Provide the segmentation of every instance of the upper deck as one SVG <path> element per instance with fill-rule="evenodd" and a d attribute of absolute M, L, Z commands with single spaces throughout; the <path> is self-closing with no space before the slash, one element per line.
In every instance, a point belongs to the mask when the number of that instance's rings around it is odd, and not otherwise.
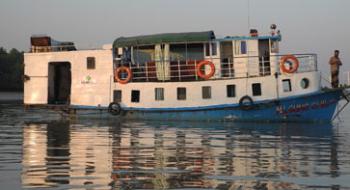
<path fill-rule="evenodd" d="M 214 32 L 208 31 L 209 32 L 186 33 L 166 34 L 162 34 L 124 38 L 124 37 L 116 39 L 113 45 L 114 63 L 114 68 L 116 71 L 121 67 L 126 67 L 130 69 L 129 73 L 122 72 L 115 72 L 115 78 L 123 80 L 129 77 L 128 82 L 169 82 L 228 79 L 236 78 L 255 77 L 269 76 L 281 73 L 281 59 L 284 55 L 279 54 L 279 43 L 282 38 L 280 33 L 271 33 L 270 35 L 260 36 L 255 32 L 249 36 L 230 36 L 218 39 L 215 38 Z M 300 64 L 296 72 L 308 72 L 317 71 L 317 58 L 315 54 L 300 54 L 294 55 Z M 209 64 L 202 64 L 203 61 L 210 62 Z M 132 77 L 127 76 L 132 74 Z"/>

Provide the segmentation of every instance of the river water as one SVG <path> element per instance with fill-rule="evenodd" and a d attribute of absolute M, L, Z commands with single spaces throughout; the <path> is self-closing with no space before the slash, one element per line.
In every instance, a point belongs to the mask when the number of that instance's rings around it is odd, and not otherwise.
<path fill-rule="evenodd" d="M 163 122 L 102 120 L 69 120 L 61 118 L 59 114 L 46 110 L 24 110 L 22 104 L 2 102 L 0 108 L 0 189 L 164 189 L 229 189 L 233 190 L 256 189 L 266 190 L 283 189 L 350 189 L 350 111 L 348 107 L 339 119 L 332 124 L 232 123 L 215 123 Z"/>

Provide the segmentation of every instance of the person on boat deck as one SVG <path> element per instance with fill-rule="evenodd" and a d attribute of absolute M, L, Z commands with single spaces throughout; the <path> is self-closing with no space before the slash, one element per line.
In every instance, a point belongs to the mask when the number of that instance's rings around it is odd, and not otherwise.
<path fill-rule="evenodd" d="M 331 73 L 332 81 L 331 83 L 333 88 L 337 88 L 339 85 L 339 68 L 342 64 L 342 63 L 339 57 L 339 50 L 335 50 L 334 52 L 334 56 L 331 57 L 329 61 L 329 63 L 331 67 Z"/>

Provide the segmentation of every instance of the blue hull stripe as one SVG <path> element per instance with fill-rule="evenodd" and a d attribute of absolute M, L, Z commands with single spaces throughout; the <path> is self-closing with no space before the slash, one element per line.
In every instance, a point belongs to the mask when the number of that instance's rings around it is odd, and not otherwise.
<path fill-rule="evenodd" d="M 209 106 L 199 107 L 173 108 L 123 108 L 124 111 L 122 115 L 126 118 L 135 119 L 157 120 L 161 119 L 170 120 L 223 120 L 257 121 L 259 120 L 272 121 L 331 121 L 333 115 L 337 104 L 341 97 L 342 90 L 334 90 L 326 92 L 319 92 L 306 95 L 289 97 L 277 100 L 261 101 L 255 102 L 252 109 L 246 110 L 240 108 L 238 104 L 229 104 Z M 78 110 L 84 107 L 77 106 Z"/>

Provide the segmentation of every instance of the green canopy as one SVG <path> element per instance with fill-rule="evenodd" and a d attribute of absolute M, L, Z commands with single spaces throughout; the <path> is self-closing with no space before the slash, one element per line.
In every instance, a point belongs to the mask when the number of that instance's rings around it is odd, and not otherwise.
<path fill-rule="evenodd" d="M 178 33 L 167 33 L 161 34 L 147 35 L 131 37 L 121 37 L 116 39 L 113 44 L 113 48 L 122 47 L 138 46 L 147 45 L 151 45 L 165 43 L 181 43 L 200 42 L 204 42 L 209 41 L 215 39 L 215 35 L 213 31 L 206 31 L 204 32 L 200 32 Z"/>

